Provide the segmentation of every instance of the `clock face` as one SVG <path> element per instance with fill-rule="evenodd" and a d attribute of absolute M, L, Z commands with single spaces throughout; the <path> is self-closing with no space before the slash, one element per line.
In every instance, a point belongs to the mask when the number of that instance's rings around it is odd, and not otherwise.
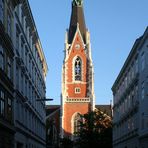
<path fill-rule="evenodd" d="M 75 47 L 76 49 L 80 49 L 80 44 L 76 44 Z"/>

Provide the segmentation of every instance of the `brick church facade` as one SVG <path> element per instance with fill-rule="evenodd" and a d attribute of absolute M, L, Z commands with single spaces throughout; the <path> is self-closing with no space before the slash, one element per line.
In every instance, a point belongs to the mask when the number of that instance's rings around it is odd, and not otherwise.
<path fill-rule="evenodd" d="M 66 33 L 65 42 L 65 51 L 64 49 L 65 54 L 62 71 L 62 85 L 61 106 L 61 138 L 65 137 L 69 137 L 73 140 L 74 133 L 77 129 L 76 128 L 78 117 L 79 119 L 78 114 L 84 114 L 94 109 L 95 105 L 94 85 L 93 70 L 93 66 L 91 54 L 90 33 L 86 27 L 85 22 L 83 10 L 83 1 L 81 0 L 73 0 L 72 5 L 72 10 L 70 24 L 69 28 Z"/>
<path fill-rule="evenodd" d="M 46 127 L 47 131 L 47 146 L 55 146 L 59 145 L 61 138 L 70 138 L 71 140 L 75 140 L 75 134 L 78 130 L 78 121 L 80 118 L 79 114 L 84 114 L 95 109 L 99 109 L 110 117 L 112 117 L 111 105 L 95 105 L 94 82 L 94 73 L 91 52 L 90 33 L 86 27 L 83 9 L 83 0 L 72 0 L 72 9 L 70 23 L 69 28 L 66 32 L 65 40 L 65 44 L 64 57 L 62 71 L 62 88 L 61 101 L 61 105 L 46 105 L 46 121 L 51 125 L 48 127 Z"/>

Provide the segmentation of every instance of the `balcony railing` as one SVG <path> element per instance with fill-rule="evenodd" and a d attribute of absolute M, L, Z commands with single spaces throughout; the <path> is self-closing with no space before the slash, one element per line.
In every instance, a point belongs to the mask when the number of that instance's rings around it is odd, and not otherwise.
<path fill-rule="evenodd" d="M 134 77 L 131 81 L 126 89 L 125 89 L 120 97 L 121 98 L 117 100 L 120 100 L 118 102 L 114 104 L 113 108 L 120 106 L 120 105 L 124 100 L 126 97 L 130 92 L 133 88 L 137 82 L 138 81 L 139 73 L 136 73 Z"/>
<path fill-rule="evenodd" d="M 66 98 L 66 102 L 90 102 L 90 98 Z"/>

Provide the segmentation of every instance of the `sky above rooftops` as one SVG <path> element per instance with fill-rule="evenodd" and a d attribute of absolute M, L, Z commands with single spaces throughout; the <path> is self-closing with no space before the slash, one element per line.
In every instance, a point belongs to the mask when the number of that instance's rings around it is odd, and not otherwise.
<path fill-rule="evenodd" d="M 148 1 L 146 0 L 93 0 L 84 0 L 84 12 L 86 25 L 90 32 L 91 37 L 92 55 L 93 62 L 94 66 L 95 91 L 96 99 L 96 104 L 109 104 L 113 97 L 112 94 L 111 88 L 123 65 L 136 39 L 141 36 L 144 32 L 148 24 L 148 9 L 147 11 Z M 47 92 L 46 97 L 55 99 L 51 102 L 46 103 L 49 104 L 60 104 L 61 84 L 61 77 L 62 67 L 64 56 L 64 46 L 65 34 L 66 30 L 69 26 L 71 13 L 71 0 L 33 0 L 29 0 L 30 5 L 37 28 L 40 38 L 49 69 L 46 80 Z"/>

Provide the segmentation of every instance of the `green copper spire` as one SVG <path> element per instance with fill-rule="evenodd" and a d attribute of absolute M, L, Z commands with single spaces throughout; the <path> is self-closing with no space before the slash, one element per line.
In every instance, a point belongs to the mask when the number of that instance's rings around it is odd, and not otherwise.
<path fill-rule="evenodd" d="M 82 6 L 83 2 L 83 0 L 73 0 L 72 4 L 73 2 L 73 6 Z"/>

